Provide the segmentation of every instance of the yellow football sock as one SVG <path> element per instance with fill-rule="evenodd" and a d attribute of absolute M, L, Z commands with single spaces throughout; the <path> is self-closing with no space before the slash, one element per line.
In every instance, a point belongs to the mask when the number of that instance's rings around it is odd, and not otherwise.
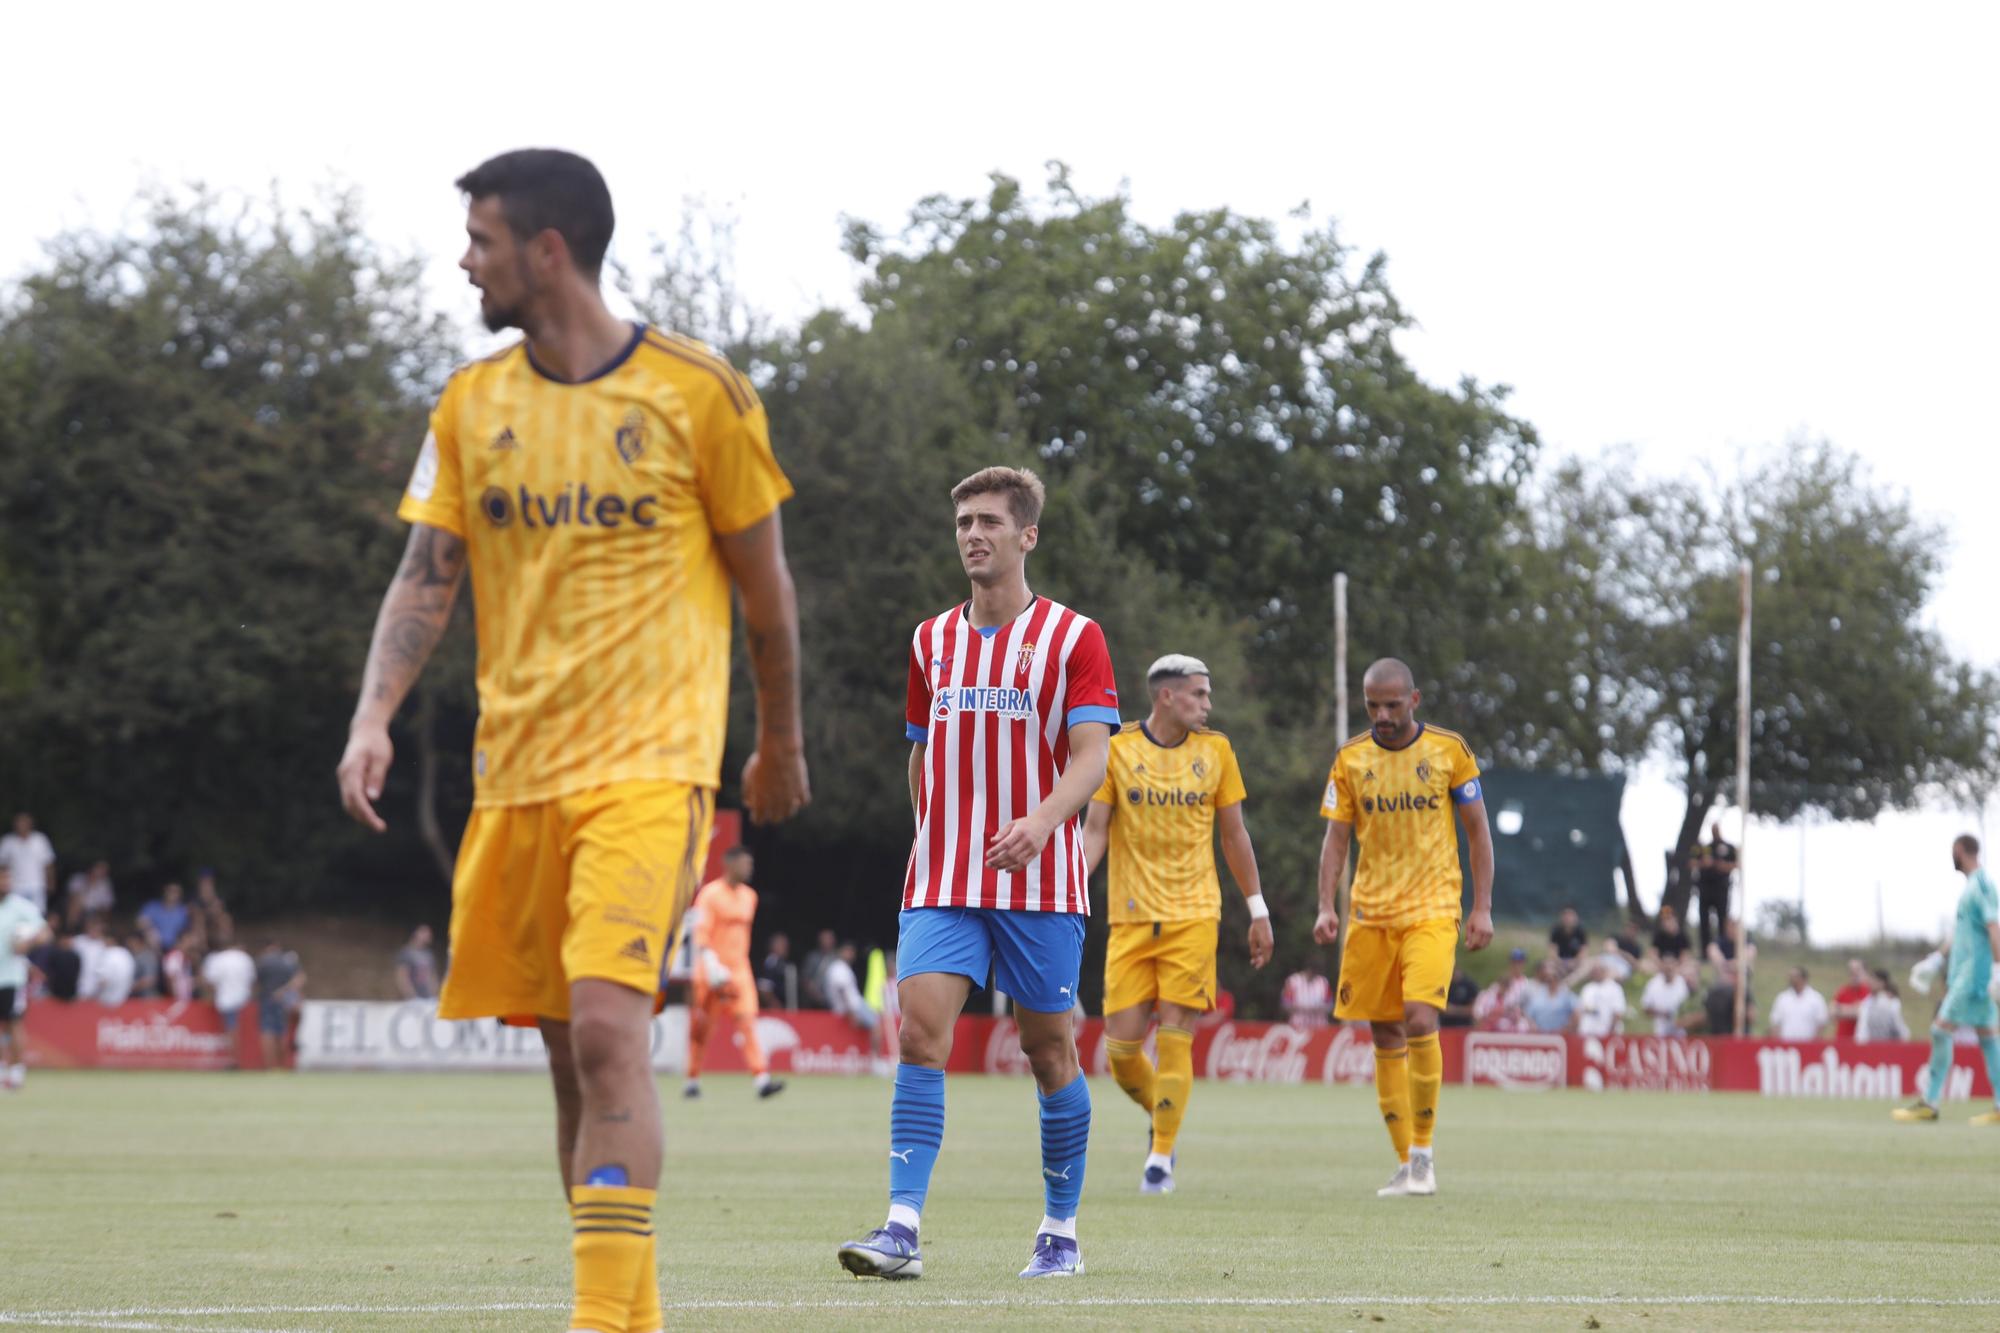
<path fill-rule="evenodd" d="M 1150 1115 L 1155 1111 L 1155 1067 L 1143 1051 L 1143 1041 L 1126 1041 L 1108 1039 L 1106 1045 L 1111 1071 L 1120 1088 Z"/>
<path fill-rule="evenodd" d="M 1153 1116 L 1153 1153 L 1171 1157 L 1193 1083 L 1192 1033 L 1182 1028 L 1162 1025 L 1157 1029 L 1156 1042 L 1158 1068 Z"/>
<path fill-rule="evenodd" d="M 628 1320 L 629 1333 L 660 1333 L 664 1326 L 656 1251 L 656 1238 L 649 1236 L 645 1242 L 645 1249 Z"/>
<path fill-rule="evenodd" d="M 653 1251 L 652 1213 L 657 1191 L 630 1187 L 578 1185 L 571 1188 L 575 1302 L 569 1327 L 604 1333 L 626 1333 L 645 1261 Z"/>
<path fill-rule="evenodd" d="M 1436 1113 L 1443 1070 L 1441 1047 L 1436 1033 L 1408 1037 L 1408 1078 L 1410 1101 L 1413 1114 L 1412 1143 L 1417 1147 L 1427 1148 L 1432 1145 Z"/>
<path fill-rule="evenodd" d="M 1408 1052 L 1404 1049 L 1386 1050 L 1377 1047 L 1375 1054 L 1376 1089 L 1383 1119 L 1400 1161 L 1407 1162 L 1411 1143 L 1411 1117 Z"/>

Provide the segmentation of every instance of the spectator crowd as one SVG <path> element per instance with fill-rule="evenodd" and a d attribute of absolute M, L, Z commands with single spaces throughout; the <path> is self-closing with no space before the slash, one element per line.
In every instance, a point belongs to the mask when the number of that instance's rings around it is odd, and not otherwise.
<path fill-rule="evenodd" d="M 58 852 L 30 813 L 21 812 L 0 841 L 0 895 L 11 894 L 32 908 L 47 928 L 26 952 L 27 983 L 14 989 L 14 1011 L 21 1014 L 36 1000 L 116 1006 L 131 1000 L 211 1001 L 232 1033 L 242 1012 L 253 1007 L 267 1067 L 277 1065 L 304 991 L 306 975 L 297 955 L 274 940 L 263 940 L 255 957 L 238 945 L 235 923 L 220 891 L 214 868 L 196 870 L 192 897 L 178 880 L 165 883 L 135 911 L 124 910 L 109 862 L 99 859 L 70 875 L 58 892 Z"/>
<path fill-rule="evenodd" d="M 1743 1033 L 1799 1042 L 1833 1038 L 1861 1041 L 1909 1040 L 1900 991 L 1886 970 L 1850 958 L 1846 980 L 1830 1000 L 1813 987 L 1807 969 L 1795 966 L 1767 1010 L 1760 1009 L 1753 982 L 1757 948 L 1738 920 L 1724 914 L 1702 933 L 1710 937 L 1700 954 L 1671 906 L 1662 906 L 1647 942 L 1629 922 L 1594 948 L 1576 910 L 1565 907 L 1549 931 L 1547 952 L 1532 961 L 1524 948 L 1512 949 L 1505 973 L 1471 1000 L 1470 1024 L 1484 1030 L 1608 1036 L 1632 1030 L 1658 1036 L 1728 1035 L 1738 1031 L 1736 1008 L 1739 971 L 1744 981 Z"/>

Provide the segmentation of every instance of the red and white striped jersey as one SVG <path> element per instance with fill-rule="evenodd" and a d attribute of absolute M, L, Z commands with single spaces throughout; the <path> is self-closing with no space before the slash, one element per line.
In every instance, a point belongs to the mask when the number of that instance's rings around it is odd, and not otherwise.
<path fill-rule="evenodd" d="M 1069 762 L 1069 727 L 1089 721 L 1119 726 L 1115 679 L 1102 631 L 1095 622 L 1045 597 L 1036 597 L 1019 618 L 987 635 L 971 626 L 968 602 L 922 623 L 913 637 L 909 665 L 905 734 L 925 747 L 918 827 L 906 874 L 903 908 L 947 906 L 1088 914 L 1087 874 L 1080 811 L 1055 829 L 1037 860 L 1018 872 L 1000 872 L 984 866 L 986 850 L 1002 827 L 1034 810 L 1053 788 Z"/>

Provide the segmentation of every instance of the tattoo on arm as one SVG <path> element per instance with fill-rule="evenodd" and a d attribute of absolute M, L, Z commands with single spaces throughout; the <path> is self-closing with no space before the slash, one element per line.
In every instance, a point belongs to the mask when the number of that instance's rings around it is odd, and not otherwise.
<path fill-rule="evenodd" d="M 618 1109 L 600 1113 L 597 1118 L 600 1123 L 615 1124 L 624 1124 L 632 1121 L 634 1114 L 630 1109 Z"/>
<path fill-rule="evenodd" d="M 377 621 L 365 671 L 362 692 L 363 708 L 392 713 L 409 691 L 445 631 L 465 568 L 465 544 L 461 539 L 438 528 L 420 524 L 414 528 L 395 577 L 385 597 Z"/>
<path fill-rule="evenodd" d="M 791 601 L 786 597 L 773 624 L 751 624 L 746 626 L 748 644 L 756 683 L 761 733 L 770 736 L 789 736 L 799 734 L 799 700 L 798 636 L 795 611 L 790 611 Z"/>

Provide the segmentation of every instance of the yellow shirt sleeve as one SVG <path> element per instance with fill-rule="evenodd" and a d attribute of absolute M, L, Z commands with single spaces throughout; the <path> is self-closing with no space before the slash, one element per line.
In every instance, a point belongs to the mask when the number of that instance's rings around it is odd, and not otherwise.
<path fill-rule="evenodd" d="M 1320 813 L 1325 818 L 1351 824 L 1355 819 L 1357 807 L 1350 785 L 1337 755 L 1329 774 L 1329 778 Z"/>
<path fill-rule="evenodd" d="M 1094 802 L 1112 806 L 1115 811 L 1117 800 L 1117 785 L 1115 777 L 1115 760 L 1117 749 L 1114 743 L 1110 748 L 1110 757 L 1106 766 L 1105 777 L 1093 796 Z"/>
<path fill-rule="evenodd" d="M 1456 747 L 1452 755 L 1449 785 L 1454 789 L 1454 795 L 1466 784 L 1475 781 L 1481 774 L 1475 758 L 1467 747 L 1462 744 Z"/>
<path fill-rule="evenodd" d="M 744 381 L 743 391 L 748 397 L 749 407 L 740 413 L 727 394 L 717 392 L 694 445 L 701 497 L 712 530 L 724 535 L 742 532 L 770 515 L 785 500 L 793 495 L 792 487 L 774 458 L 765 408 Z"/>
<path fill-rule="evenodd" d="M 455 425 L 457 392 L 461 379 L 455 375 L 446 387 L 430 417 L 429 428 L 405 492 L 397 511 L 399 517 L 412 524 L 421 523 L 444 530 L 462 539 L 466 534 L 461 467 Z"/>
<path fill-rule="evenodd" d="M 1219 809 L 1243 802 L 1248 795 L 1240 772 L 1240 768 L 1232 746 L 1225 738 L 1222 744 L 1222 770 L 1214 805 Z"/>

